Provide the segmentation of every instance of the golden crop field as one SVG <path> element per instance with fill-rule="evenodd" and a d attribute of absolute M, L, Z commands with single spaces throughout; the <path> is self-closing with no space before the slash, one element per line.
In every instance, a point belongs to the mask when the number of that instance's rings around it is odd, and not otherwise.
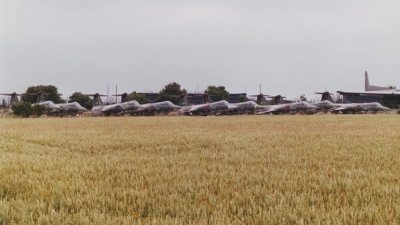
<path fill-rule="evenodd" d="M 176 116 L 93 118 L 70 118 L 0 119 L 0 224 L 241 224 L 400 224 L 400 161 L 400 117 L 396 115 L 381 115 L 255 116 L 186 117 Z"/>

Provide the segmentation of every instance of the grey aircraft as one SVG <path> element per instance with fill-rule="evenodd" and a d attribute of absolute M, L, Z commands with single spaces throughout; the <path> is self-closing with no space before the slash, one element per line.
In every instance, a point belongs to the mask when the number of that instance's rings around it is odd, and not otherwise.
<path fill-rule="evenodd" d="M 140 115 L 146 116 L 148 115 L 163 114 L 167 114 L 172 111 L 181 109 L 181 107 L 173 104 L 172 102 L 168 101 L 162 101 L 164 102 L 150 103 L 144 104 L 139 106 L 137 110 L 134 110 Z"/>
<path fill-rule="evenodd" d="M 238 106 L 231 104 L 224 100 L 216 102 L 197 105 L 195 105 L 189 109 L 191 110 L 184 114 L 189 115 L 204 115 L 202 116 L 209 115 L 219 115 L 224 112 L 231 110 L 234 110 L 238 108 Z"/>
<path fill-rule="evenodd" d="M 197 96 L 201 96 L 202 98 L 202 103 L 201 105 L 207 104 L 213 102 L 210 94 L 196 94 L 192 96 L 183 94 L 179 96 L 175 95 L 174 95 L 170 97 L 179 97 L 179 104 L 177 105 L 181 106 L 181 110 L 180 108 L 177 112 L 182 115 L 191 115 L 190 113 L 190 109 L 197 105 L 191 104 L 190 105 L 188 98 L 192 98 Z"/>
<path fill-rule="evenodd" d="M 46 108 L 46 115 L 55 115 L 59 113 L 61 109 L 61 107 L 55 104 L 51 101 L 45 101 L 45 99 L 44 95 L 50 93 L 37 92 L 39 93 L 24 93 L 21 95 L 30 95 L 37 96 L 37 103 L 35 104 L 44 105 Z"/>
<path fill-rule="evenodd" d="M 334 101 L 331 95 L 333 93 L 325 92 L 317 92 L 314 94 L 320 94 L 322 95 L 321 100 L 320 102 L 310 104 L 317 107 L 315 110 L 317 111 L 326 112 L 331 111 L 329 112 L 334 112 L 334 109 L 338 108 L 343 106 L 345 104 L 334 103 Z"/>
<path fill-rule="evenodd" d="M 383 111 L 389 111 L 392 109 L 383 106 L 379 103 L 377 102 L 374 102 L 370 103 L 356 103 L 346 104 L 342 106 L 335 109 L 333 109 L 337 112 L 339 112 L 339 111 L 345 114 L 352 113 L 358 114 L 359 113 L 375 113 Z"/>
<path fill-rule="evenodd" d="M 235 114 L 255 114 L 257 110 L 262 110 L 266 108 L 266 106 L 259 105 L 253 101 L 245 101 L 247 102 L 233 103 L 230 105 L 237 106 L 237 107 L 233 109 L 229 109 L 222 112 L 222 114 L 226 114 L 230 115 Z"/>
<path fill-rule="evenodd" d="M 272 105 L 268 107 L 264 110 L 262 110 L 256 114 L 286 114 L 305 113 L 309 113 L 311 109 L 312 110 L 317 108 L 317 107 L 310 104 L 307 102 L 304 101 L 300 102 L 292 103 L 277 105 Z"/>
<path fill-rule="evenodd" d="M 91 111 L 92 114 L 97 115 L 102 115 L 103 113 L 101 111 L 105 106 L 101 98 L 102 97 L 106 96 L 108 95 L 104 95 L 98 93 L 94 94 L 84 94 L 82 95 L 89 96 L 93 97 L 93 107 Z"/>
<path fill-rule="evenodd" d="M 77 102 L 73 102 L 69 103 L 55 104 L 58 105 L 60 107 L 59 114 L 60 116 L 64 116 L 68 115 L 75 116 L 78 114 L 82 114 L 84 112 L 88 111 L 87 109 L 83 107 Z"/>
<path fill-rule="evenodd" d="M 128 101 L 128 96 L 127 92 L 122 94 L 114 95 L 112 96 L 121 96 L 121 102 L 116 104 L 107 105 L 103 107 L 100 111 L 106 116 L 111 115 L 135 115 L 137 111 L 140 107 L 140 105 L 137 101 L 133 100 L 134 101 Z"/>

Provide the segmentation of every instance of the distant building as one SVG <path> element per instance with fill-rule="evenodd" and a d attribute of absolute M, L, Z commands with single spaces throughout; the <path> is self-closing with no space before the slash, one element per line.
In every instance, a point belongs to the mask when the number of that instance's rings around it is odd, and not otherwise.
<path fill-rule="evenodd" d="M 203 95 L 204 94 L 193 93 L 189 93 L 186 95 L 188 102 L 189 100 L 189 104 L 194 105 L 203 104 L 207 101 L 204 98 L 208 97 Z M 227 101 L 230 103 L 236 103 L 240 102 L 239 97 L 241 96 L 245 97 L 248 95 L 245 93 L 230 93 Z M 159 94 L 157 93 L 137 93 L 140 94 L 146 95 L 145 96 L 149 103 L 155 103 Z"/>
<path fill-rule="evenodd" d="M 385 87 L 370 85 L 367 71 L 365 71 L 365 91 L 358 92 L 352 91 L 338 91 L 336 92 L 343 96 L 343 103 L 363 103 L 378 102 L 382 104 L 384 102 L 388 100 L 400 100 L 400 90 L 392 89 Z"/>
<path fill-rule="evenodd" d="M 230 103 L 235 103 L 242 102 L 239 99 L 240 96 L 246 97 L 248 95 L 245 93 L 230 93 L 229 95 L 229 99 L 227 101 Z"/>

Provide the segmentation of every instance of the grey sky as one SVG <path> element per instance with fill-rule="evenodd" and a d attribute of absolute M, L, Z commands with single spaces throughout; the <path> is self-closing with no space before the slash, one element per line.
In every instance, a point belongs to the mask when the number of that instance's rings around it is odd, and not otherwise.
<path fill-rule="evenodd" d="M 113 95 L 117 83 L 119 92 L 146 91 L 157 92 L 170 82 L 177 82 L 191 92 L 197 89 L 202 92 L 210 85 L 224 85 L 229 92 L 234 93 L 247 91 L 248 94 L 258 94 L 260 83 L 264 94 L 281 94 L 293 99 L 304 93 L 309 98 L 317 98 L 312 92 L 327 90 L 334 92 L 338 90 L 362 91 L 364 87 L 364 70 L 369 72 L 371 84 L 383 86 L 390 84 L 400 86 L 400 44 L 400 1 L 189 1 L 185 0 L 163 1 L 89 1 L 73 0 L 67 1 L 45 0 L 39 1 L 0 0 L 0 92 L 24 92 L 29 85 L 56 85 L 64 98 L 76 91 L 106 94 L 108 84 Z"/>

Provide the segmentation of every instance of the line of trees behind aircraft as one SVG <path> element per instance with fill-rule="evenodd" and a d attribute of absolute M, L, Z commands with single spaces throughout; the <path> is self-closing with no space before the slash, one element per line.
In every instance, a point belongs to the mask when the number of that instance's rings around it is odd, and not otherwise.
<path fill-rule="evenodd" d="M 46 93 L 45 98 L 47 101 L 51 101 L 56 104 L 61 103 L 66 103 L 67 101 L 62 98 L 62 94 L 58 92 L 58 88 L 53 85 L 40 85 L 36 86 L 32 86 L 28 87 L 25 93 L 21 97 L 21 102 L 30 103 L 32 104 L 37 103 L 37 96 L 33 95 L 28 95 L 35 93 Z M 163 89 L 158 92 L 157 102 L 170 101 L 175 104 L 178 104 L 179 100 L 173 96 L 187 94 L 188 92 L 187 90 L 181 87 L 181 85 L 175 82 L 173 82 L 164 86 Z M 210 86 L 203 92 L 210 95 L 213 101 L 228 100 L 229 96 L 229 92 L 225 88 L 224 86 Z M 90 110 L 93 106 L 93 100 L 88 96 L 81 92 L 74 92 L 69 98 L 68 102 L 78 102 L 82 106 Z M 136 100 L 138 103 L 143 104 L 148 103 L 148 100 L 144 94 L 141 94 L 133 90 L 128 96 L 129 101 Z M 238 101 L 247 101 L 246 96 L 240 96 Z M 7 107 L 6 101 L 4 99 L 1 107 Z M 113 104 L 116 102 L 108 102 L 105 104 Z"/>

